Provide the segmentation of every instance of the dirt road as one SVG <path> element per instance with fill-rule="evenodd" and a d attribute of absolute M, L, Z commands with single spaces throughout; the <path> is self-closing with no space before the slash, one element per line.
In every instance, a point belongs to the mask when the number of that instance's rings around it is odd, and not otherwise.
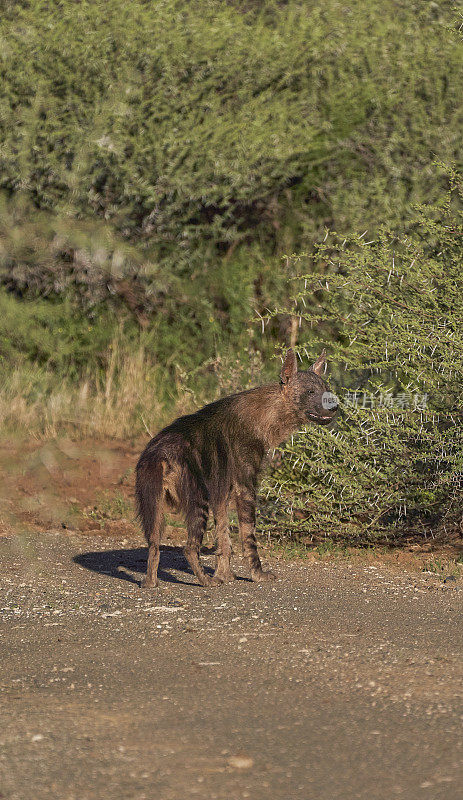
<path fill-rule="evenodd" d="M 339 562 L 284 562 L 274 565 L 280 580 L 260 586 L 246 580 L 246 569 L 237 558 L 240 581 L 211 591 L 196 586 L 179 551 L 172 547 L 162 552 L 160 589 L 146 594 L 137 587 L 144 569 L 145 549 L 136 543 L 49 532 L 0 539 L 1 573 L 1 660 L 0 797 L 10 800 L 152 800 L 215 799 L 328 800 L 414 798 L 456 800 L 463 796 L 463 662 L 462 587 L 460 581 L 443 584 L 436 577 Z"/>

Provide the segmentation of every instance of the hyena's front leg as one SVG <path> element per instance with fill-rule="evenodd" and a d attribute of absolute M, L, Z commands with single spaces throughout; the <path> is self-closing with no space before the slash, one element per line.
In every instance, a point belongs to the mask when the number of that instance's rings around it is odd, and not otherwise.
<path fill-rule="evenodd" d="M 214 511 L 217 541 L 216 562 L 216 567 L 214 576 L 224 583 L 231 582 L 237 578 L 231 568 L 231 562 L 232 548 L 229 534 L 228 503 L 224 502 Z"/>
<path fill-rule="evenodd" d="M 257 549 L 257 544 L 255 532 L 255 515 L 256 501 L 255 495 L 251 490 L 239 488 L 235 493 L 240 537 L 244 553 L 247 557 L 249 561 L 251 572 L 251 576 L 254 581 L 274 580 L 275 576 L 272 572 L 263 570 Z"/>

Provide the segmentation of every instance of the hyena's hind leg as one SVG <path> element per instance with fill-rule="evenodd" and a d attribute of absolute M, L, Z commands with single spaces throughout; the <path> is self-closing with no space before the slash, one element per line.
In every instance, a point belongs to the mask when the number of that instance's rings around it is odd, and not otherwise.
<path fill-rule="evenodd" d="M 158 586 L 158 579 L 157 575 L 160 556 L 160 544 L 162 533 L 164 529 L 164 507 L 165 493 L 163 484 L 164 472 L 164 461 L 152 461 L 146 461 L 137 465 L 136 489 L 136 496 L 138 508 L 138 514 L 141 520 L 144 532 L 148 545 L 148 555 L 146 577 L 141 583 L 142 588 L 149 589 Z"/>
<path fill-rule="evenodd" d="M 216 568 L 213 576 L 217 578 L 222 582 L 231 582 L 237 578 L 231 567 L 231 562 L 232 548 L 229 533 L 228 502 L 224 501 L 214 511 L 217 541 L 216 562 Z"/>
<path fill-rule="evenodd" d="M 246 488 L 241 488 L 235 492 L 237 516 L 238 514 L 239 532 L 244 554 L 247 558 L 250 566 L 251 576 L 254 581 L 266 581 L 275 579 L 275 575 L 270 571 L 264 571 L 258 554 L 256 537 L 255 532 L 255 522 L 256 516 L 255 512 L 256 504 L 256 500 L 255 493 Z"/>
<path fill-rule="evenodd" d="M 160 557 L 160 544 L 165 525 L 164 514 L 162 514 L 160 519 L 156 522 L 151 535 L 148 541 L 148 555 L 146 577 L 141 581 L 141 588 L 148 589 L 159 586 L 158 575 L 157 576 Z"/>
<path fill-rule="evenodd" d="M 186 522 L 188 534 L 187 542 L 184 551 L 185 556 L 194 574 L 202 586 L 211 586 L 218 585 L 223 582 L 219 578 L 206 574 L 201 564 L 199 555 L 200 549 L 207 524 L 209 509 L 206 500 L 199 500 L 196 502 L 190 502 L 186 515 Z"/>

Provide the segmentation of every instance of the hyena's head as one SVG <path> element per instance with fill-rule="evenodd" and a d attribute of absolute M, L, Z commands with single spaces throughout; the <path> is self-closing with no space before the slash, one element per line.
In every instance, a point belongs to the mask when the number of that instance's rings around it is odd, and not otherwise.
<path fill-rule="evenodd" d="M 287 353 L 281 370 L 280 381 L 283 392 L 299 424 L 304 424 L 309 421 L 319 424 L 329 424 L 337 414 L 338 406 L 337 398 L 330 390 L 327 384 L 321 377 L 324 371 L 326 362 L 326 355 L 324 349 L 309 371 L 297 371 L 297 359 L 294 351 L 290 349 Z"/>

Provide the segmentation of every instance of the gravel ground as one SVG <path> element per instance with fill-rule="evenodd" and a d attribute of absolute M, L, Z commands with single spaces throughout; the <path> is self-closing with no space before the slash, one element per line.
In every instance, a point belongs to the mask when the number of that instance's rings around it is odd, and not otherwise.
<path fill-rule="evenodd" d="M 234 559 L 241 580 L 212 590 L 197 586 L 177 548 L 164 548 L 161 561 L 161 587 L 146 593 L 137 586 L 145 567 L 146 549 L 126 540 L 111 541 L 58 532 L 0 538 L 1 575 L 1 657 L 0 798 L 11 800 L 184 800 L 233 800 L 240 798 L 280 800 L 390 800 L 395 798 L 456 800 L 463 797 L 463 665 L 462 582 L 442 582 L 433 576 L 393 571 L 385 567 L 335 561 L 271 562 L 279 578 L 274 584 L 252 584 L 240 559 Z"/>

